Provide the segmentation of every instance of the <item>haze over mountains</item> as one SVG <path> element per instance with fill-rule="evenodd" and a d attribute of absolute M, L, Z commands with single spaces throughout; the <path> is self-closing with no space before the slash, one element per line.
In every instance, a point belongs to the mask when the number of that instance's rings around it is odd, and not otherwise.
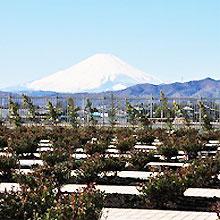
<path fill-rule="evenodd" d="M 112 54 L 96 54 L 77 64 L 65 70 L 60 71 L 38 80 L 29 83 L 25 83 L 24 85 L 4 90 L 9 92 L 22 93 L 24 92 L 31 95 L 53 95 L 76 94 L 89 93 L 93 95 L 102 95 L 110 93 L 120 96 L 159 96 L 161 90 L 169 97 L 220 97 L 220 80 L 216 80 L 208 78 L 202 80 L 192 81 L 181 83 L 162 84 L 161 81 L 154 76 L 149 75 L 128 64 Z M 7 95 L 7 93 L 2 93 L 3 95 Z"/>

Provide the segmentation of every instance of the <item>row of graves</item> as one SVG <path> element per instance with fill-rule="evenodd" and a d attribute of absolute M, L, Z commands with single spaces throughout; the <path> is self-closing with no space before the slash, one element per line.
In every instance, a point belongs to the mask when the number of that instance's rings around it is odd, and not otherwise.
<path fill-rule="evenodd" d="M 157 153 L 158 148 L 164 144 L 157 138 L 149 145 L 138 143 L 135 144 L 132 150 L 123 153 L 118 150 L 115 144 L 118 140 L 114 138 L 103 156 L 109 158 L 130 158 L 132 152 L 144 152 L 149 153 L 153 152 L 153 157 L 152 161 L 148 161 L 141 170 L 134 170 L 128 161 L 124 166 L 118 170 L 108 170 L 97 173 L 98 179 L 96 182 L 96 188 L 104 192 L 106 196 L 105 201 L 105 206 L 102 213 L 101 220 L 121 220 L 130 219 L 134 220 L 157 219 L 205 219 L 217 219 L 216 210 L 210 211 L 210 205 L 214 202 L 220 202 L 220 190 L 218 185 L 213 188 L 187 188 L 184 193 L 184 197 L 180 199 L 176 206 L 172 208 L 162 209 L 155 209 L 144 207 L 140 200 L 141 194 L 140 187 L 145 181 L 149 181 L 152 177 L 163 174 L 167 170 L 178 170 L 178 168 L 191 166 L 186 153 L 180 150 L 177 156 L 172 157 L 170 161 L 166 161 L 163 155 Z M 33 153 L 32 158 L 28 157 L 28 153 L 19 158 L 19 167 L 13 170 L 18 174 L 30 175 L 37 166 L 44 166 L 45 162 L 41 157 L 43 153 L 53 154 L 54 148 L 52 141 L 46 139 L 39 141 L 37 151 Z M 61 193 L 68 194 L 78 191 L 86 186 L 86 181 L 76 179 L 79 175 L 83 175 L 82 171 L 78 169 L 72 169 L 67 180 L 61 187 Z M 217 140 L 209 140 L 202 151 L 198 152 L 198 158 L 215 158 L 220 151 L 220 142 Z M 5 193 L 11 191 L 15 192 L 21 190 L 19 183 L 6 181 L 2 180 L 0 184 L 0 193 Z M 92 156 L 86 153 L 84 147 L 75 148 L 74 153 L 70 156 L 76 161 L 85 161 Z M 1 151 L 0 156 L 6 155 L 11 156 L 8 152 Z M 92 141 L 96 141 L 95 137 Z M 218 177 L 220 181 L 220 173 Z"/>

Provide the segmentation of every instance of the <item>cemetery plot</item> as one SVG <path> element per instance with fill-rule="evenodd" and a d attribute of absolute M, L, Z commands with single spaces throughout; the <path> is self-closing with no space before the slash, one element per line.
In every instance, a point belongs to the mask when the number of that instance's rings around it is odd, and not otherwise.
<path fill-rule="evenodd" d="M 0 128 L 0 200 L 4 202 L 0 206 L 0 219 L 3 219 L 3 215 L 10 210 L 9 219 L 16 219 L 13 213 L 26 213 L 29 218 L 36 212 L 41 216 L 42 203 L 49 210 L 59 210 L 48 213 L 45 209 L 44 215 L 56 215 L 59 211 L 70 217 L 74 211 L 71 204 L 80 198 L 84 202 L 76 210 L 90 210 L 88 215 L 93 215 L 92 220 L 100 219 L 101 210 L 103 210 L 102 220 L 108 212 L 108 219 L 127 218 L 135 216 L 141 219 L 148 216 L 149 220 L 157 215 L 165 219 L 177 219 L 177 215 L 183 219 L 206 219 L 217 217 L 218 205 L 220 200 L 219 191 L 220 182 L 219 177 L 219 171 L 220 159 L 218 150 L 220 141 L 211 138 L 219 133 L 202 133 L 196 130 L 189 129 L 169 131 L 160 129 L 112 128 L 85 127 L 81 128 L 65 128 L 56 126 L 47 128 L 24 128 L 16 129 Z M 29 210 L 21 209 L 24 200 L 28 202 Z M 93 204 L 94 210 L 89 209 L 89 204 Z M 77 202 L 73 206 L 77 208 Z M 65 207 L 71 207 L 67 211 Z M 159 209 L 169 209 L 164 211 Z M 191 212 L 182 212 L 186 210 Z"/>

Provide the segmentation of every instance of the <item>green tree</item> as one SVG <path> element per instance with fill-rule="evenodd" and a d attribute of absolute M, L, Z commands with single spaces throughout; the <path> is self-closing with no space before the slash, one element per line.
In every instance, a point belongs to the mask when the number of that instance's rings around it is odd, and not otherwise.
<path fill-rule="evenodd" d="M 129 123 L 133 126 L 137 125 L 138 123 L 139 112 L 138 111 L 135 107 L 131 105 L 131 103 L 127 101 L 126 104 L 127 119 Z"/>
<path fill-rule="evenodd" d="M 88 100 L 87 98 L 86 103 L 85 110 L 86 116 L 86 120 L 89 126 L 90 124 L 93 125 L 97 124 L 97 120 L 95 119 L 94 114 L 96 112 L 98 112 L 97 108 L 94 108 L 92 103 L 89 98 Z"/>
<path fill-rule="evenodd" d="M 178 118 L 183 116 L 183 114 L 182 110 L 180 106 L 177 102 L 174 101 L 173 106 L 173 110 L 175 117 L 179 117 Z"/>
<path fill-rule="evenodd" d="M 68 101 L 67 112 L 68 110 L 68 119 L 70 123 L 74 128 L 78 127 L 79 123 L 78 116 L 79 118 L 78 110 L 79 112 L 80 108 L 75 106 L 75 104 L 73 98 L 69 98 Z"/>
<path fill-rule="evenodd" d="M 109 122 L 112 128 L 113 127 L 114 127 L 117 122 L 117 108 L 115 106 L 113 94 L 111 96 L 111 107 L 108 112 L 108 116 Z"/>
<path fill-rule="evenodd" d="M 149 115 L 147 113 L 145 108 L 144 107 L 143 103 L 138 106 L 132 106 L 127 100 L 126 104 L 127 118 L 128 122 L 134 126 L 139 124 L 140 125 L 144 128 L 149 128 L 151 124 L 151 121 L 149 119 Z"/>
<path fill-rule="evenodd" d="M 54 123 L 57 123 L 59 118 L 59 112 L 57 108 L 53 106 L 52 102 L 50 101 L 49 100 L 47 105 L 48 113 L 48 119 Z"/>
<path fill-rule="evenodd" d="M 144 107 L 144 106 L 143 102 L 139 107 L 138 118 L 138 120 L 141 124 L 144 129 L 152 128 L 151 127 L 151 121 L 149 119 L 149 115 Z"/>
<path fill-rule="evenodd" d="M 173 109 L 169 107 L 168 102 L 168 100 L 164 93 L 161 90 L 160 95 L 160 102 L 161 104 L 156 111 L 157 111 L 157 114 L 160 113 L 160 117 L 162 118 L 166 118 L 166 122 L 168 129 L 170 129 L 171 130 L 173 125 L 172 122 L 173 122 L 174 114 Z"/>
<path fill-rule="evenodd" d="M 13 101 L 11 97 L 9 99 L 9 117 L 10 123 L 16 126 L 17 127 L 21 126 L 21 118 L 19 114 L 19 108 L 18 104 Z"/>
<path fill-rule="evenodd" d="M 24 94 L 22 95 L 23 103 L 23 108 L 26 109 L 27 109 L 27 116 L 26 114 L 27 119 L 32 120 L 30 121 L 35 121 L 36 119 L 36 109 L 31 99 L 31 98 Z"/>
<path fill-rule="evenodd" d="M 201 118 L 203 123 L 202 124 L 203 128 L 206 130 L 210 131 L 212 128 L 211 122 L 211 118 L 207 111 L 205 106 L 203 102 L 201 101 L 199 102 L 199 106 L 201 113 Z"/>

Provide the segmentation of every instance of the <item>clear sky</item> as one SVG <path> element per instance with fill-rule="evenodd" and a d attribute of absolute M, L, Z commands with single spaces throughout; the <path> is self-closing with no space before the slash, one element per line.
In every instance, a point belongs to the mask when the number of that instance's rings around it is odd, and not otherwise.
<path fill-rule="evenodd" d="M 104 52 L 113 54 L 147 73 L 155 76 L 165 82 L 184 81 L 209 77 L 220 79 L 220 0 L 18 0 L 0 0 L 0 88 L 37 79 L 68 67 L 96 53 Z"/>

